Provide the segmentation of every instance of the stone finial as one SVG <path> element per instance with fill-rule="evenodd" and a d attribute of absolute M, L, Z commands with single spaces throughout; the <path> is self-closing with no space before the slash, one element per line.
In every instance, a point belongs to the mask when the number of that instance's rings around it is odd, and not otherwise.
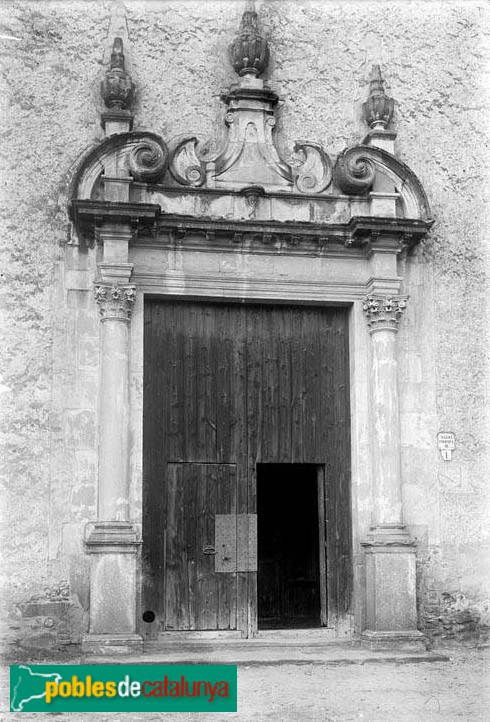
<path fill-rule="evenodd" d="M 363 303 L 363 308 L 366 318 L 368 327 L 371 333 L 381 330 L 397 331 L 398 325 L 407 304 L 407 296 L 397 296 L 372 294 L 364 298 Z"/>
<path fill-rule="evenodd" d="M 127 109 L 131 102 L 134 89 L 130 74 L 125 69 L 125 62 L 123 50 L 123 40 L 119 37 L 115 37 L 111 54 L 110 67 L 106 72 L 105 77 L 101 84 L 101 94 L 106 106 L 111 109 L 120 110 Z"/>
<path fill-rule="evenodd" d="M 242 18 L 239 32 L 232 43 L 229 48 L 230 58 L 235 71 L 240 77 L 248 75 L 258 77 L 264 72 L 267 67 L 269 59 L 269 49 L 267 39 L 261 35 L 259 26 L 258 17 L 253 0 L 248 0 Z"/>
<path fill-rule="evenodd" d="M 363 105 L 363 117 L 366 123 L 374 130 L 385 130 L 389 124 L 392 118 L 394 109 L 394 100 L 386 95 L 384 88 L 384 82 L 379 65 L 373 65 L 370 78 L 370 87 L 367 101 Z"/>

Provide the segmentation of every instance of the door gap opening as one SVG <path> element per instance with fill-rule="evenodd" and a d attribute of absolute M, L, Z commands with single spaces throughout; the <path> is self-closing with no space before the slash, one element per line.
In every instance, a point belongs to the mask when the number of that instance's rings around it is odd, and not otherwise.
<path fill-rule="evenodd" d="M 319 544 L 319 524 L 324 515 L 319 513 L 319 501 L 320 467 L 315 464 L 257 464 L 258 559 L 258 629 L 295 629 L 320 627 L 322 618 L 320 584 L 324 575 L 320 573 L 320 562 L 324 563 L 324 555 L 320 555 Z"/>

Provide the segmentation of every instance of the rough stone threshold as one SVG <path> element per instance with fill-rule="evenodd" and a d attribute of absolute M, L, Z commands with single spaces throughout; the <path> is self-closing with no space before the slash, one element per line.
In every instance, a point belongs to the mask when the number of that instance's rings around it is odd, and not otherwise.
<path fill-rule="evenodd" d="M 94 663 L 133 664 L 234 664 L 245 666 L 261 666 L 295 664 L 340 665 L 355 665 L 373 663 L 403 663 L 449 661 L 449 655 L 425 651 L 396 650 L 384 651 L 372 651 L 362 646 L 357 638 L 341 639 L 328 637 L 323 630 L 262 631 L 256 639 L 243 639 L 236 633 L 213 633 L 199 632 L 162 634 L 158 640 L 145 642 L 143 654 L 121 655 L 90 655 L 87 659 Z"/>

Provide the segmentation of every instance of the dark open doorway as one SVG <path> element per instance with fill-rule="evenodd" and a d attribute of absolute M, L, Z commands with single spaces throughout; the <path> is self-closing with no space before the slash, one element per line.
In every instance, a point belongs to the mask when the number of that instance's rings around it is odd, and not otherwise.
<path fill-rule="evenodd" d="M 319 497 L 319 475 L 321 468 L 313 464 L 257 464 L 258 559 L 258 620 L 260 629 L 317 627 L 321 625 L 321 579 L 325 577 L 320 568 Z"/>

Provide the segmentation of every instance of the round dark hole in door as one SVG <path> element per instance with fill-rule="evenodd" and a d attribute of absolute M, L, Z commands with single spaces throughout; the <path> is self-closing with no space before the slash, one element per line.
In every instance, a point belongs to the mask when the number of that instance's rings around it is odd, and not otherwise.
<path fill-rule="evenodd" d="M 145 611 L 142 616 L 144 622 L 151 623 L 155 620 L 155 613 L 152 611 Z"/>

